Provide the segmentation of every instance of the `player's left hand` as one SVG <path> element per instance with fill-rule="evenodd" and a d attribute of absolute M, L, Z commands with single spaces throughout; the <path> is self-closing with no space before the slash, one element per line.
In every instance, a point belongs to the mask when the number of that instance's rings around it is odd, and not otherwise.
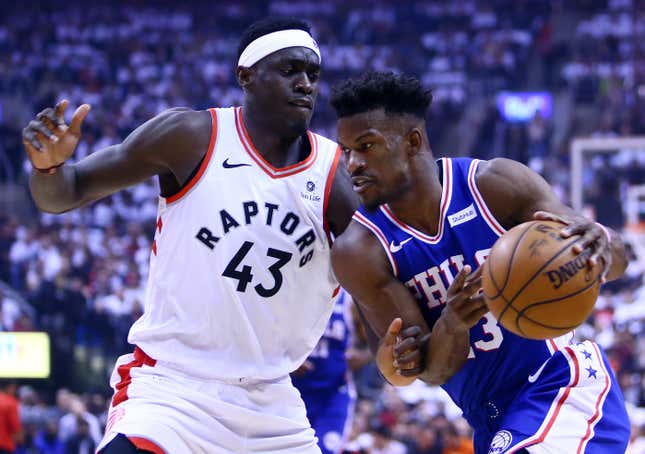
<path fill-rule="evenodd" d="M 430 333 L 423 334 L 421 330 L 418 326 L 412 326 L 400 331 L 393 352 L 394 361 L 393 364 L 398 374 L 408 377 L 415 377 L 422 373 L 425 368 L 426 346 L 430 336 Z"/>
<path fill-rule="evenodd" d="M 611 267 L 612 261 L 612 253 L 610 241 L 608 233 L 598 224 L 588 219 L 581 216 L 570 216 L 558 215 L 544 211 L 537 211 L 534 215 L 534 219 L 539 220 L 547 220 L 561 223 L 565 225 L 560 231 L 561 238 L 568 238 L 574 235 L 581 235 L 580 239 L 572 248 L 575 253 L 580 254 L 586 249 L 590 249 L 591 253 L 587 260 L 588 269 L 594 268 L 600 261 L 603 268 L 601 275 L 603 283 Z"/>
<path fill-rule="evenodd" d="M 420 366 L 421 360 L 415 354 L 408 348 L 399 352 L 398 356 L 395 351 L 401 340 L 400 335 L 402 332 L 403 323 L 401 318 L 395 318 L 391 323 L 379 344 L 375 359 L 380 372 L 389 383 L 395 386 L 406 386 L 412 383 L 423 369 L 423 367 L 417 372 L 418 367 L 413 362 L 418 360 Z M 411 354 L 409 359 L 405 357 L 404 366 L 406 369 L 405 376 L 398 361 L 403 354 Z M 408 328 L 403 332 L 407 332 Z"/>

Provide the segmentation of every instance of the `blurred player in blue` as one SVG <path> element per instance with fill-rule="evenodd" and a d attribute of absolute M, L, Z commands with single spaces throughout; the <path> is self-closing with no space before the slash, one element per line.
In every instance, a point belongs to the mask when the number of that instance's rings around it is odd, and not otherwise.
<path fill-rule="evenodd" d="M 335 241 L 332 257 L 334 270 L 344 288 L 351 293 L 379 342 L 376 360 L 382 375 L 394 385 L 407 385 L 417 378 L 442 386 L 461 409 L 475 431 L 474 440 L 476 454 L 527 453 L 581 453 L 606 454 L 623 453 L 628 443 L 630 427 L 619 386 L 600 347 L 589 341 L 574 343 L 570 333 L 560 338 L 541 341 L 518 337 L 501 326 L 487 310 L 481 290 L 481 268 L 493 244 L 508 228 L 532 220 L 557 220 L 563 223 L 562 229 L 552 229 L 564 244 L 575 240 L 574 251 L 584 257 L 588 268 L 602 267 L 602 279 L 613 280 L 622 275 L 626 266 L 625 250 L 619 235 L 579 215 L 559 201 L 543 178 L 519 163 L 506 159 L 481 160 L 465 158 L 443 158 L 435 162 L 429 143 L 424 118 L 432 96 L 415 78 L 389 73 L 368 73 L 358 80 L 347 82 L 335 90 L 331 100 L 338 114 L 338 137 L 354 187 L 363 202 L 347 230 Z M 570 237 L 580 233 L 578 241 Z"/>
<path fill-rule="evenodd" d="M 348 366 L 347 355 L 352 349 L 353 335 L 353 325 L 351 313 L 351 297 L 345 291 L 341 290 L 328 325 L 316 347 L 302 366 L 292 374 L 292 382 L 299 390 L 306 407 L 308 418 L 318 437 L 318 443 L 323 454 L 339 453 L 350 429 L 355 399 L 355 391 Z"/>

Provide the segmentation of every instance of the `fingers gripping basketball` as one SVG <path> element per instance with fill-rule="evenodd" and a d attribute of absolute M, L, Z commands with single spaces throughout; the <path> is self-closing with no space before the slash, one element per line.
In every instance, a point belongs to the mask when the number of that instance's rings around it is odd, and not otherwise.
<path fill-rule="evenodd" d="M 504 327 L 521 336 L 537 339 L 557 337 L 577 327 L 589 316 L 598 295 L 601 267 L 588 268 L 587 260 L 592 251 L 587 249 L 578 254 L 573 251 L 573 247 L 579 239 L 579 235 L 563 239 L 559 234 L 562 224 L 550 221 L 532 221 L 517 226 L 507 232 L 495 243 L 484 266 L 482 284 L 487 305 L 493 314 Z"/>

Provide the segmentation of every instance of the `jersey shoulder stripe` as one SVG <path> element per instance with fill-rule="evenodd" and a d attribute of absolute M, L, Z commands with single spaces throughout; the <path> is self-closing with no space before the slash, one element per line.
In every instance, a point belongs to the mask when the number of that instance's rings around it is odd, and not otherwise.
<path fill-rule="evenodd" d="M 507 231 L 499 223 L 487 206 L 484 199 L 477 186 L 476 181 L 476 172 L 481 160 L 473 159 L 470 165 L 468 173 L 468 184 L 471 194 L 484 218 L 484 219 L 491 229 L 499 236 L 503 235 Z"/>
<path fill-rule="evenodd" d="M 327 213 L 329 203 L 330 195 L 334 178 L 340 159 L 341 154 L 341 150 L 339 146 L 336 147 L 335 155 L 328 173 L 323 196 L 324 197 L 323 204 L 323 226 L 328 236 L 328 240 L 332 243 L 332 238 L 329 225 L 329 221 Z"/>
<path fill-rule="evenodd" d="M 201 179 L 209 165 L 214 151 L 218 133 L 218 123 L 217 112 L 215 108 L 208 109 L 211 116 L 211 135 L 209 145 L 205 156 L 198 170 L 188 183 L 178 192 L 171 196 L 165 198 L 161 197 L 167 204 L 173 203 L 179 200 L 187 194 Z"/>
<path fill-rule="evenodd" d="M 371 221 L 358 210 L 354 213 L 353 218 L 354 220 L 368 229 L 377 239 L 380 243 L 390 263 L 393 272 L 395 276 L 398 276 L 399 274 L 398 266 L 395 259 L 390 251 L 389 246 L 387 239 L 385 235 L 377 225 Z"/>

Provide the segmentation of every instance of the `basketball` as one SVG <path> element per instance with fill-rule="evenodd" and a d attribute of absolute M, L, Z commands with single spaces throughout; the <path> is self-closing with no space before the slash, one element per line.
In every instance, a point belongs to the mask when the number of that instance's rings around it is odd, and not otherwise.
<path fill-rule="evenodd" d="M 505 328 L 518 335 L 533 339 L 548 339 L 567 333 L 585 321 L 593 309 L 599 290 L 601 266 L 588 269 L 587 260 L 591 253 L 588 249 L 577 255 L 571 248 L 580 238 L 579 234 L 563 239 L 559 233 L 564 224 L 548 221 L 530 221 L 514 227 L 496 241 L 483 267 L 482 284 L 485 300 L 491 312 Z"/>

